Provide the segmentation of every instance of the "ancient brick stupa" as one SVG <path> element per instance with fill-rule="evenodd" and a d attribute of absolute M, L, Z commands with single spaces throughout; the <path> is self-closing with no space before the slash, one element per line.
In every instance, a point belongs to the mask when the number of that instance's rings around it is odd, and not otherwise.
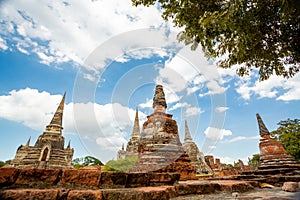
<path fill-rule="evenodd" d="M 178 129 L 176 121 L 172 119 L 172 115 L 166 113 L 167 105 L 162 85 L 157 85 L 156 87 L 155 94 L 153 100 L 153 105 L 154 113 L 148 116 L 147 115 L 147 120 L 143 125 L 142 132 L 140 137 L 138 153 L 139 153 L 139 158 L 137 163 L 132 171 L 141 172 L 175 172 L 180 173 L 180 179 L 182 180 L 191 179 L 195 178 L 196 170 L 192 165 L 189 157 L 184 150 L 180 141 L 178 133 Z"/>
<path fill-rule="evenodd" d="M 248 180 L 253 180 L 265 183 L 276 184 L 274 185 L 282 186 L 282 183 L 290 181 L 296 182 L 300 182 L 300 164 L 291 156 L 287 154 L 287 153 L 281 144 L 270 136 L 270 133 L 263 122 L 259 114 L 256 114 L 257 119 L 259 128 L 259 132 L 261 137 L 259 145 L 260 155 L 260 161 L 258 167 L 259 168 L 255 170 L 245 171 L 241 172 L 237 179 Z"/>
<path fill-rule="evenodd" d="M 184 141 L 183 146 L 185 150 L 189 156 L 191 160 L 191 164 L 196 168 L 196 172 L 200 174 L 213 174 L 213 170 L 209 167 L 205 161 L 203 153 L 199 150 L 196 144 L 193 140 L 190 133 L 187 122 L 185 119 L 185 137 Z"/>
<path fill-rule="evenodd" d="M 34 146 L 30 146 L 30 138 L 27 142 L 25 146 L 21 145 L 17 150 L 15 157 L 11 162 L 9 167 L 26 168 L 55 168 L 57 169 L 72 168 L 72 159 L 74 150 L 70 148 L 70 141 L 66 149 L 64 146 L 64 138 L 62 135 L 62 122 L 64 105 L 65 97 L 65 93 L 50 123 L 46 128 L 45 132 L 39 136 Z"/>
<path fill-rule="evenodd" d="M 264 169 L 268 168 L 272 169 L 276 168 L 289 167 L 294 165 L 298 163 L 293 157 L 287 154 L 287 153 L 281 144 L 270 136 L 270 133 L 263 122 L 259 114 L 256 114 L 257 119 L 259 128 L 260 135 L 261 137 L 259 146 L 260 152 L 260 158 L 259 169 Z"/>
<path fill-rule="evenodd" d="M 136 113 L 134 123 L 132 132 L 131 137 L 128 143 L 127 144 L 126 149 L 124 149 L 124 145 L 123 145 L 121 150 L 118 151 L 117 159 L 122 159 L 133 156 L 137 156 L 138 154 L 138 150 L 140 135 L 139 117 L 138 116 L 138 109 L 136 109 Z"/>

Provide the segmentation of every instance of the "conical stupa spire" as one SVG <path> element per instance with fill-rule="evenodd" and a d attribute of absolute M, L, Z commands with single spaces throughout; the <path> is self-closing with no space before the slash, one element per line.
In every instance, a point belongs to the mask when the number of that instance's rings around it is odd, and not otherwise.
<path fill-rule="evenodd" d="M 72 148 L 70 146 L 70 139 L 67 146 L 67 150 L 68 149 Z"/>
<path fill-rule="evenodd" d="M 191 142 L 193 142 L 192 137 L 191 137 L 187 122 L 187 120 L 185 120 L 185 136 L 184 143 Z"/>
<path fill-rule="evenodd" d="M 161 111 L 165 112 L 165 110 L 167 107 L 167 105 L 164 92 L 163 90 L 163 86 L 161 85 L 156 85 L 155 94 L 153 100 L 153 107 L 155 111 Z"/>
<path fill-rule="evenodd" d="M 31 136 L 30 136 L 25 146 L 28 147 L 29 147 L 30 143 Z"/>
<path fill-rule="evenodd" d="M 51 121 L 49 125 L 53 125 L 58 126 L 62 128 L 62 122 L 63 116 L 64 104 L 65 100 L 66 92 L 65 92 L 61 101 Z"/>
<path fill-rule="evenodd" d="M 132 134 L 132 138 L 134 137 L 139 138 L 140 136 L 140 130 L 139 121 L 138 112 L 138 108 L 136 108 L 136 111 L 134 123 Z"/>
<path fill-rule="evenodd" d="M 258 113 L 256 115 L 258 123 L 260 135 L 263 135 L 270 134 L 268 129 L 266 127 L 262 119 Z"/>

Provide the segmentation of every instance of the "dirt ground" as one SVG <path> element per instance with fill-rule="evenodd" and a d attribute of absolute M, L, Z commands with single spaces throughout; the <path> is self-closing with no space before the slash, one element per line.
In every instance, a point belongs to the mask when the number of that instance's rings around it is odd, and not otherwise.
<path fill-rule="evenodd" d="M 218 193 L 203 195 L 194 195 L 182 196 L 171 199 L 173 200 L 217 200 L 215 199 L 221 200 L 226 199 L 235 200 L 239 199 L 260 200 L 300 200 L 300 192 L 295 193 L 282 191 L 281 188 L 275 187 L 276 188 L 272 188 L 256 189 L 248 192 L 242 193 L 221 193 L 223 192 Z"/>

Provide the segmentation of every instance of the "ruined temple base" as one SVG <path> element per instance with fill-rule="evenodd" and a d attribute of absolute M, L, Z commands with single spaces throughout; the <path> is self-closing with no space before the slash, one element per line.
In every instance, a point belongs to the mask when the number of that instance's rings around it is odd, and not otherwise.
<path fill-rule="evenodd" d="M 247 171 L 243 171 L 236 175 L 235 175 L 220 177 L 209 178 L 209 180 L 240 180 L 255 181 L 261 183 L 267 183 L 276 186 L 280 187 L 282 186 L 284 182 L 300 182 L 300 165 L 298 164 L 296 165 L 287 165 L 279 167 L 279 166 L 275 167 L 275 168 L 251 170 Z"/>
<path fill-rule="evenodd" d="M 35 199 L 65 199 L 69 200 L 74 199 L 121 199 L 126 200 L 139 199 L 148 200 L 157 199 L 161 200 L 168 199 L 172 199 L 178 197 L 184 197 L 187 195 L 193 195 L 202 194 L 200 195 L 210 194 L 225 193 L 230 194 L 233 192 L 244 192 L 252 190 L 257 187 L 257 183 L 253 182 L 241 181 L 181 181 L 171 186 L 144 187 L 132 188 L 101 189 L 96 190 L 86 189 L 81 190 L 75 189 L 56 188 L 48 189 L 30 189 L 26 188 L 22 189 L 12 189 L 0 190 L 0 199 L 28 199 L 29 196 Z"/>
<path fill-rule="evenodd" d="M 28 169 L 6 168 L 0 168 L 0 199 L 44 199 L 122 199 L 126 200 L 137 199 L 169 199 L 180 196 L 199 194 L 208 194 L 218 192 L 245 192 L 253 189 L 258 186 L 258 182 L 248 181 L 205 181 L 197 180 L 179 181 L 179 173 L 135 173 L 113 172 L 101 172 L 101 170 L 73 170 L 41 169 Z"/>
<path fill-rule="evenodd" d="M 187 154 L 183 151 L 181 152 L 176 152 L 172 153 L 168 152 L 155 152 L 142 155 L 141 157 L 132 171 L 141 172 L 148 173 L 146 172 L 161 173 L 177 173 L 180 175 L 178 179 L 182 181 L 187 180 L 193 180 L 197 179 L 195 171 L 195 168 L 190 164 L 190 160 Z"/>

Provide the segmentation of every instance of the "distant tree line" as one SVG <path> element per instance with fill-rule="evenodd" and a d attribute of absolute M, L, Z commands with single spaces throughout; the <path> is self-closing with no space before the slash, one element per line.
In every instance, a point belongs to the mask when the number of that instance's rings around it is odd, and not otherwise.
<path fill-rule="evenodd" d="M 84 156 L 86 157 L 78 158 L 77 158 L 73 160 L 74 168 L 77 169 L 84 166 L 102 166 L 103 164 L 100 160 L 94 157 L 90 156 Z"/>
<path fill-rule="evenodd" d="M 10 164 L 11 160 L 6 160 L 8 161 L 0 161 L 0 167 L 2 167 L 6 165 Z"/>

